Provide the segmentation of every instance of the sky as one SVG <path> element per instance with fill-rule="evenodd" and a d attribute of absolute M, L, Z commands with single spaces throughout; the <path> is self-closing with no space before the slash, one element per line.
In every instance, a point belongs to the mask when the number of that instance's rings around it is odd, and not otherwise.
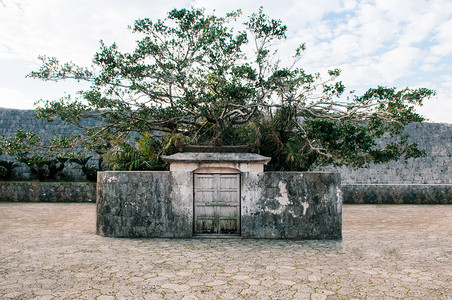
<path fill-rule="evenodd" d="M 175 0 L 169 1 L 152 0 L 0 0 L 0 107 L 9 108 L 32 109 L 37 100 L 55 100 L 88 86 L 69 82 L 43 82 L 25 76 L 40 67 L 38 55 L 55 56 L 63 62 L 70 61 L 83 66 L 89 66 L 101 40 L 108 44 L 116 42 L 122 51 L 134 50 L 135 41 L 139 38 L 127 28 L 138 18 L 163 19 L 172 8 L 200 7 L 220 15 L 240 8 L 246 17 L 262 7 L 271 18 L 280 19 L 288 26 L 287 39 L 280 47 L 280 56 L 291 55 L 297 46 L 305 41 L 307 49 L 300 66 L 309 72 L 318 72 L 338 68 L 342 70 L 341 80 L 348 90 L 354 90 L 359 94 L 373 87 L 382 86 L 402 88 L 409 87 L 414 88 L 423 87 L 436 90 L 438 95 L 427 101 L 418 111 L 431 122 L 452 123 L 452 0 L 369 0 L 364 1 L 348 0 L 260 0 Z"/>

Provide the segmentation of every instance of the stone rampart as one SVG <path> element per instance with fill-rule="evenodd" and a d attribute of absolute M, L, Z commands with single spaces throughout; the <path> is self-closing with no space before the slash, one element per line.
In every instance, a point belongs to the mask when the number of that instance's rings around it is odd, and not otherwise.
<path fill-rule="evenodd" d="M 44 140 L 49 140 L 53 137 L 54 133 L 61 135 L 79 134 L 83 132 L 75 126 L 65 124 L 59 119 L 49 122 L 45 120 L 35 118 L 35 110 L 25 110 L 0 108 L 0 135 L 10 136 L 14 136 L 18 130 L 29 131 L 33 132 L 40 136 Z M 80 181 L 85 179 L 83 173 L 78 165 L 72 164 L 65 167 L 65 168 L 61 174 L 61 179 L 64 180 Z M 25 164 L 20 163 L 19 167 L 13 170 L 13 180 L 29 180 L 34 178 L 29 169 Z M 92 119 L 87 119 L 82 121 L 83 126 L 90 126 L 95 124 L 99 121 Z M 11 158 L 6 156 L 0 156 L 0 159 L 11 160 Z"/>
<path fill-rule="evenodd" d="M 342 184 L 344 191 L 344 203 L 374 203 L 379 199 L 387 199 L 382 201 L 391 202 L 388 199 L 395 199 L 387 191 L 392 189 L 395 184 L 399 186 L 397 195 L 402 199 L 406 199 L 408 203 L 413 203 L 412 196 L 421 197 L 426 200 L 416 200 L 425 203 L 431 203 L 432 196 L 447 200 L 450 204 L 450 188 L 446 185 L 452 185 L 452 124 L 424 123 L 422 124 L 412 124 L 406 127 L 405 131 L 410 137 L 410 141 L 418 144 L 420 148 L 426 150 L 428 156 L 421 158 L 378 165 L 372 165 L 368 168 L 355 169 L 348 167 L 323 167 L 318 171 L 335 172 L 340 172 Z M 19 128 L 25 131 L 33 131 L 47 139 L 51 138 L 54 132 L 60 134 L 68 134 L 81 132 L 74 126 L 68 126 L 57 120 L 51 123 L 34 118 L 35 110 L 0 109 L 0 135 L 13 136 Z M 84 180 L 83 174 L 77 165 L 72 164 L 63 171 L 62 180 Z M 14 169 L 14 178 L 21 180 L 33 179 L 28 168 L 22 164 L 20 168 Z M 95 124 L 96 120 L 85 120 L 87 126 Z M 422 189 L 424 197 L 418 193 Z M 399 185 L 406 185 L 402 190 Z M 401 190 L 406 191 L 403 196 Z M 446 200 L 434 200 L 437 202 Z"/>
<path fill-rule="evenodd" d="M 0 201 L 13 202 L 96 202 L 96 183 L 90 182 L 0 182 Z"/>
<path fill-rule="evenodd" d="M 411 124 L 405 128 L 405 132 L 410 135 L 410 141 L 418 144 L 420 148 L 426 150 L 427 156 L 422 158 L 410 159 L 406 162 L 402 161 L 379 165 L 372 165 L 368 168 L 355 169 L 348 167 L 322 167 L 319 171 L 336 172 L 341 173 L 342 184 L 452 184 L 452 124 L 438 123 L 424 123 L 422 124 Z M 13 136 L 19 128 L 25 131 L 33 131 L 47 139 L 51 138 L 54 132 L 62 134 L 80 133 L 79 129 L 74 126 L 65 125 L 59 120 L 49 123 L 44 120 L 38 120 L 34 118 L 35 110 L 0 109 L 0 135 Z M 77 170 L 78 166 L 71 166 L 64 174 L 69 179 L 79 180 L 84 176 Z M 24 166 L 15 172 L 16 177 L 24 173 L 24 179 L 30 178 L 29 170 Z M 83 120 L 88 125 L 94 125 L 96 120 Z M 71 173 L 70 168 L 78 171 Z"/>
<path fill-rule="evenodd" d="M 409 141 L 417 143 L 420 149 L 425 150 L 427 155 L 424 157 L 402 161 L 392 162 L 385 164 L 373 164 L 366 168 L 362 168 L 354 169 L 350 167 L 324 167 L 319 169 L 325 171 L 335 171 L 341 173 L 342 184 L 452 184 L 452 124 L 428 123 L 422 124 L 410 124 L 405 129 L 405 133 L 410 136 Z"/>
<path fill-rule="evenodd" d="M 345 204 L 452 204 L 452 184 L 356 184 L 352 185 L 342 185 L 343 200 Z"/>

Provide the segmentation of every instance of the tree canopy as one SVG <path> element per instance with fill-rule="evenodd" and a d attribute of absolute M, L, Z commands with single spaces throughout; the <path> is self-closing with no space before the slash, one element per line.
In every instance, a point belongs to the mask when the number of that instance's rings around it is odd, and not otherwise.
<path fill-rule="evenodd" d="M 349 94 L 339 79 L 340 69 L 329 70 L 324 79 L 319 73 L 309 74 L 300 66 L 302 56 L 306 49 L 304 43 L 295 49 L 289 63 L 282 62 L 276 47 L 286 39 L 287 27 L 279 20 L 272 19 L 265 14 L 262 8 L 248 17 L 245 23 L 239 23 L 240 11 L 234 11 L 221 18 L 202 9 L 172 9 L 164 20 L 138 19 L 130 29 L 140 37 L 133 52 L 122 52 L 116 44 L 105 45 L 102 41 L 90 67 L 81 67 L 71 63 L 61 63 L 54 57 L 41 56 L 42 66 L 28 76 L 50 82 L 69 79 L 90 82 L 90 88 L 79 92 L 75 97 L 67 96 L 55 101 L 41 101 L 37 117 L 51 121 L 57 118 L 84 129 L 84 135 L 56 138 L 45 146 L 34 134 L 21 132 L 15 137 L 2 139 L 5 153 L 27 153 L 33 149 L 50 149 L 69 152 L 82 146 L 92 149 L 112 149 L 111 158 L 127 145 L 135 132 L 145 136 L 144 157 L 151 159 L 176 151 L 172 145 L 177 138 L 188 144 L 237 145 L 255 142 L 259 153 L 273 158 L 268 168 L 276 170 L 307 170 L 315 166 L 332 163 L 362 166 L 372 162 L 381 163 L 396 159 L 422 156 L 423 151 L 401 134 L 406 124 L 425 120 L 414 108 L 436 93 L 426 88 L 400 89 L 379 86 L 368 90 L 362 95 Z M 85 127 L 82 121 L 86 117 L 100 120 L 95 126 Z M 394 139 L 383 145 L 377 144 L 376 139 L 389 134 Z M 144 145 L 141 137 L 139 145 Z"/>

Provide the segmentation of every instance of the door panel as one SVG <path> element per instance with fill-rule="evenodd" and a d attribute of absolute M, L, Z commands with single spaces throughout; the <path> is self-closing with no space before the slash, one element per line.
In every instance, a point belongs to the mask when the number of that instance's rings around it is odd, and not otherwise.
<path fill-rule="evenodd" d="M 224 234 L 236 234 L 240 233 L 240 174 L 195 174 L 194 181 L 194 200 L 194 230 L 195 234 L 203 233 Z"/>

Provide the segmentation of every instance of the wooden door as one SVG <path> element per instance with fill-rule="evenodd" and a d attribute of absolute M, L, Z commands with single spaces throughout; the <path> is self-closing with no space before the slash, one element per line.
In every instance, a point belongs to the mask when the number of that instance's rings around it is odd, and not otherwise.
<path fill-rule="evenodd" d="M 240 174 L 194 174 L 194 234 L 240 234 Z"/>

